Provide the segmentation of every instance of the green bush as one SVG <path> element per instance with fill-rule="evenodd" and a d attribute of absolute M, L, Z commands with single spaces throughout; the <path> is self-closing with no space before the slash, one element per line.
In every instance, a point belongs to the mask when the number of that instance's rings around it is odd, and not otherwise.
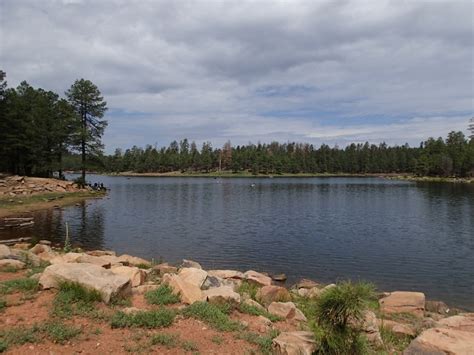
<path fill-rule="evenodd" d="M 229 307 L 224 309 L 220 306 L 215 305 L 205 302 L 196 302 L 183 310 L 183 315 L 187 317 L 192 317 L 204 321 L 212 327 L 218 330 L 223 331 L 232 331 L 240 329 L 240 324 L 231 320 L 225 312 L 228 311 Z"/>
<path fill-rule="evenodd" d="M 111 328 L 125 328 L 134 327 L 155 328 L 166 327 L 170 326 L 173 322 L 175 317 L 175 313 L 171 310 L 163 308 L 163 309 L 148 311 L 140 311 L 135 313 L 127 314 L 120 311 L 116 313 L 112 316 L 111 323 Z"/>
<path fill-rule="evenodd" d="M 153 304 L 162 305 L 172 304 L 180 302 L 180 299 L 179 295 L 174 295 L 171 287 L 167 285 L 162 285 L 155 290 L 149 291 L 145 293 L 145 298 L 149 304 Z"/>

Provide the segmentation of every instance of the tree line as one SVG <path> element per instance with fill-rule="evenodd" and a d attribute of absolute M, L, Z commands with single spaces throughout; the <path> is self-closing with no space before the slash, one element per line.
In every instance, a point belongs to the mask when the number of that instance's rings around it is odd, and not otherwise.
<path fill-rule="evenodd" d="M 351 144 L 343 148 L 324 144 L 318 147 L 311 144 L 290 142 L 286 143 L 252 144 L 234 146 L 229 142 L 215 149 L 210 142 L 204 142 L 200 147 L 186 139 L 171 142 L 168 146 L 159 148 L 149 145 L 143 148 L 135 146 L 124 151 L 117 149 L 113 155 L 103 155 L 101 139 L 108 122 L 102 118 L 107 110 L 107 105 L 98 88 L 91 81 L 82 79 L 75 81 L 62 97 L 53 92 L 34 88 L 24 81 L 16 88 L 7 88 L 4 72 L 0 70 L 0 171 L 23 175 L 47 176 L 62 175 L 63 170 L 81 170 L 84 182 L 86 169 L 104 172 L 118 172 L 131 171 L 141 173 L 162 173 L 178 171 L 184 172 L 205 173 L 216 171 L 248 172 L 254 174 L 293 174 L 346 173 L 355 174 L 378 173 L 408 173 L 433 176 L 474 176 L 474 119 L 469 124 L 472 135 L 468 138 L 461 132 L 450 132 L 446 138 L 430 138 L 416 147 L 411 147 L 407 144 L 399 146 L 389 146 L 383 142 L 377 145 L 366 143 Z"/>
<path fill-rule="evenodd" d="M 106 103 L 101 95 L 99 89 L 91 81 L 82 79 L 75 81 L 65 93 L 65 97 L 60 97 L 57 93 L 33 87 L 23 80 L 17 88 L 7 88 L 6 73 L 0 70 L 0 171 L 8 172 L 12 174 L 52 177 L 55 172 L 62 178 L 64 156 L 77 152 L 81 155 L 81 162 L 79 167 L 82 171 L 82 180 L 85 181 L 85 172 L 87 168 L 87 156 L 90 160 L 100 155 L 102 150 L 101 137 L 108 122 L 102 119 L 107 108 Z"/>

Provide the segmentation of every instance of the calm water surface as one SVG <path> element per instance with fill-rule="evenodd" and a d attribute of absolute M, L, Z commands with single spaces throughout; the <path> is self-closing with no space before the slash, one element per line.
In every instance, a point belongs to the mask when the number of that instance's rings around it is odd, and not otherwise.
<path fill-rule="evenodd" d="M 382 290 L 417 290 L 425 292 L 429 298 L 443 300 L 454 305 L 474 310 L 474 186 L 452 184 L 399 182 L 375 178 L 307 178 L 243 179 L 118 177 L 90 176 L 91 182 L 100 181 L 111 189 L 108 197 L 60 210 L 43 211 L 36 214 L 36 228 L 19 232 L 0 231 L 0 238 L 31 235 L 59 242 L 64 234 L 64 223 L 69 223 L 74 243 L 90 248 L 106 248 L 129 254 L 175 262 L 183 258 L 196 259 L 206 268 L 233 268 L 242 270 L 253 269 L 287 274 L 292 282 L 302 276 L 326 282 L 349 278 L 373 281 Z"/>

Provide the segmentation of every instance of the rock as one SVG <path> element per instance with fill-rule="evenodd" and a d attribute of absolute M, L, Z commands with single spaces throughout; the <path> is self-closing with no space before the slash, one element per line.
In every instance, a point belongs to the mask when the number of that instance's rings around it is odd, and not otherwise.
<path fill-rule="evenodd" d="M 10 248 L 8 246 L 1 244 L 0 245 L 0 259 L 8 258 L 11 254 Z"/>
<path fill-rule="evenodd" d="M 47 245 L 50 246 L 52 244 L 51 241 L 45 240 L 41 240 L 40 239 L 39 244 L 43 245 Z"/>
<path fill-rule="evenodd" d="M 261 333 L 267 333 L 272 327 L 272 323 L 269 319 L 265 317 L 260 315 L 260 317 L 259 315 L 255 321 L 255 323 L 257 330 Z"/>
<path fill-rule="evenodd" d="M 160 285 L 139 285 L 141 286 L 133 287 L 132 290 L 132 294 L 143 294 L 147 292 L 156 290 L 159 286 Z"/>
<path fill-rule="evenodd" d="M 39 281 L 40 277 L 41 277 L 42 273 L 36 273 L 32 275 L 28 278 L 33 279 Z"/>
<path fill-rule="evenodd" d="M 111 270 L 114 274 L 123 275 L 129 278 L 131 282 L 132 287 L 136 287 L 142 285 L 145 281 L 146 274 L 143 271 L 137 267 L 121 266 L 114 266 Z"/>
<path fill-rule="evenodd" d="M 10 269 L 15 269 L 17 270 L 24 269 L 26 265 L 22 261 L 14 259 L 0 259 L 0 270 L 9 268 Z"/>
<path fill-rule="evenodd" d="M 208 273 L 211 276 L 213 276 L 224 279 L 240 279 L 240 280 L 245 278 L 244 274 L 242 272 L 234 270 L 209 270 Z"/>
<path fill-rule="evenodd" d="M 222 287 L 212 288 L 203 292 L 204 297 L 209 303 L 216 304 L 227 304 L 229 303 L 235 306 L 240 303 L 240 295 L 234 291 L 232 287 L 226 286 L 220 286 Z"/>
<path fill-rule="evenodd" d="M 378 319 L 377 322 L 379 328 L 385 328 L 391 330 L 391 332 L 398 336 L 408 336 L 412 337 L 416 336 L 416 331 L 412 325 L 399 323 L 395 321 L 383 319 L 385 320 L 382 320 Z"/>
<path fill-rule="evenodd" d="M 268 312 L 279 317 L 287 319 L 293 319 L 299 321 L 307 321 L 307 320 L 303 313 L 297 308 L 293 302 L 272 302 L 268 307 Z"/>
<path fill-rule="evenodd" d="M 29 266 L 37 267 L 41 265 L 41 259 L 36 255 L 32 253 L 27 250 L 19 249 L 11 249 L 13 255 L 17 257 L 22 261 Z"/>
<path fill-rule="evenodd" d="M 14 250 L 15 249 L 22 250 L 28 250 L 30 248 L 31 244 L 29 243 L 17 243 L 13 245 Z"/>
<path fill-rule="evenodd" d="M 207 290 L 211 288 L 221 287 L 224 286 L 228 286 L 234 289 L 234 284 L 230 281 L 214 276 L 212 276 L 208 275 L 201 287 L 202 290 Z"/>
<path fill-rule="evenodd" d="M 195 268 L 189 267 L 191 268 L 182 268 L 179 272 L 178 274 L 181 279 L 186 282 L 194 285 L 198 287 L 199 289 L 202 286 L 208 275 L 207 272 L 201 269 Z"/>
<path fill-rule="evenodd" d="M 95 250 L 91 251 L 86 251 L 86 254 L 93 256 L 99 257 L 106 256 L 116 256 L 116 254 L 114 251 L 102 250 Z"/>
<path fill-rule="evenodd" d="M 142 258 L 137 257 L 125 254 L 122 255 L 118 257 L 118 261 L 124 264 L 125 265 L 130 265 L 135 266 L 142 265 L 146 265 L 151 267 L 151 262 Z"/>
<path fill-rule="evenodd" d="M 178 270 L 176 267 L 172 266 L 171 266 L 167 263 L 162 263 L 158 265 L 155 265 L 152 269 L 156 271 L 158 275 L 162 276 L 167 273 L 172 274 L 174 274 L 178 272 Z"/>
<path fill-rule="evenodd" d="M 375 346 L 379 347 L 383 345 L 383 343 L 377 322 L 377 319 L 374 312 L 367 310 L 362 314 L 362 318 L 358 321 L 351 320 L 350 323 L 352 326 L 364 333 L 370 343 L 374 344 Z"/>
<path fill-rule="evenodd" d="M 272 344 L 273 353 L 280 355 L 311 355 L 316 349 L 316 343 L 312 332 L 304 331 L 294 331 L 290 332 L 284 332 L 279 335 L 273 339 Z"/>
<path fill-rule="evenodd" d="M 438 322 L 438 327 L 446 327 L 453 328 L 459 330 L 468 331 L 474 333 L 474 313 L 463 313 L 443 319 Z"/>
<path fill-rule="evenodd" d="M 299 281 L 296 286 L 297 288 L 301 288 L 310 289 L 316 287 L 320 287 L 320 284 L 312 280 L 307 279 L 303 279 Z"/>
<path fill-rule="evenodd" d="M 126 314 L 133 314 L 139 312 L 143 311 L 142 310 L 138 308 L 134 307 L 125 307 L 127 308 L 123 308 L 121 311 Z"/>
<path fill-rule="evenodd" d="M 270 305 L 273 302 L 283 302 L 290 301 L 291 297 L 287 289 L 283 287 L 270 285 L 271 286 L 264 286 L 257 291 L 256 298 L 259 302 L 266 306 Z"/>
<path fill-rule="evenodd" d="M 96 290 L 100 293 L 104 302 L 107 303 L 114 297 L 125 297 L 131 294 L 131 284 L 129 278 L 122 275 L 118 275 L 95 264 L 83 263 L 63 263 L 49 266 L 45 269 L 40 279 L 40 283 L 44 289 L 54 288 L 58 288 L 58 282 L 65 281 L 78 283 L 84 287 Z"/>
<path fill-rule="evenodd" d="M 300 288 L 296 290 L 296 292 L 299 296 L 303 297 L 307 297 L 309 293 L 309 289 L 305 288 Z"/>
<path fill-rule="evenodd" d="M 461 354 L 473 354 L 474 344 L 474 334 L 470 332 L 448 328 L 432 328 L 422 332 L 418 337 L 414 339 L 403 353 L 405 355 L 415 355 L 424 354 L 428 355 Z"/>
<path fill-rule="evenodd" d="M 328 290 L 337 286 L 336 284 L 330 284 L 326 286 L 321 289 L 322 292 L 323 290 L 323 292 Z"/>
<path fill-rule="evenodd" d="M 193 268 L 202 269 L 201 265 L 200 264 L 196 262 L 191 260 L 183 259 L 182 261 L 181 268 Z"/>
<path fill-rule="evenodd" d="M 245 279 L 250 282 L 256 284 L 260 286 L 270 286 L 272 282 L 271 278 L 261 273 L 251 270 L 250 270 L 244 273 L 244 275 Z"/>
<path fill-rule="evenodd" d="M 272 280 L 282 282 L 287 280 L 287 278 L 286 274 L 283 273 L 274 275 L 271 276 Z"/>
<path fill-rule="evenodd" d="M 424 314 L 425 306 L 425 294 L 418 292 L 413 292 L 398 291 L 390 293 L 390 295 L 379 300 L 379 303 L 381 307 L 381 311 L 385 313 L 408 313 L 413 315 L 419 318 L 423 318 Z"/>
<path fill-rule="evenodd" d="M 431 312 L 441 314 L 445 314 L 449 313 L 449 308 L 444 302 L 440 301 L 426 301 L 425 304 L 425 309 L 427 312 Z"/>
<path fill-rule="evenodd" d="M 323 290 L 318 288 L 319 287 L 314 287 L 310 289 L 309 290 L 307 296 L 310 298 L 319 298 L 323 292 Z"/>
<path fill-rule="evenodd" d="M 266 311 L 265 307 L 263 306 L 259 303 L 249 298 L 243 301 L 243 304 L 245 304 L 249 306 L 254 307 L 263 311 Z"/>
<path fill-rule="evenodd" d="M 181 301 L 187 304 L 191 304 L 198 301 L 203 301 L 204 299 L 203 293 L 199 287 L 193 284 L 187 282 L 182 279 L 179 275 L 169 274 L 165 274 L 162 280 L 162 284 L 168 285 L 173 289 L 173 293 L 181 295 Z"/>
<path fill-rule="evenodd" d="M 50 246 L 41 244 L 37 244 L 31 248 L 30 251 L 32 253 L 36 255 L 38 255 L 44 253 L 52 253 L 52 250 Z"/>

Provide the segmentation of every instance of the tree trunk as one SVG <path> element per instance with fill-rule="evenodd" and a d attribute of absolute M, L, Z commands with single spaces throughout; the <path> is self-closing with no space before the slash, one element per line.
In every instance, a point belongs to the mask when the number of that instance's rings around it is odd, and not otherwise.
<path fill-rule="evenodd" d="M 87 130 L 86 114 L 85 109 L 82 114 L 82 122 L 83 128 L 82 126 L 81 147 L 81 160 L 82 178 L 82 182 L 85 186 L 86 178 L 86 128 Z"/>

